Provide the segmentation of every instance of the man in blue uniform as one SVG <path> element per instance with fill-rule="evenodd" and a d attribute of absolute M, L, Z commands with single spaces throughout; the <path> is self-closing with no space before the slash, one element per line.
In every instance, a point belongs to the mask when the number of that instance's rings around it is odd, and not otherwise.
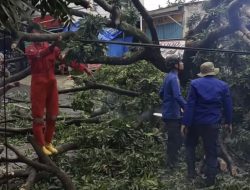
<path fill-rule="evenodd" d="M 200 78 L 191 81 L 188 97 L 187 103 L 183 119 L 183 124 L 181 128 L 182 135 L 186 135 L 187 162 L 188 170 L 188 177 L 194 178 L 196 174 L 195 169 L 195 149 L 198 142 L 198 138 L 201 137 L 203 141 L 205 156 L 206 171 L 205 171 L 207 187 L 215 183 L 215 178 L 217 173 L 218 161 L 217 162 L 218 154 L 218 144 L 217 144 L 221 119 L 223 114 L 225 118 L 225 123 L 224 127 L 232 133 L 232 103 L 229 89 L 228 85 L 224 82 L 213 77 L 219 73 L 219 69 L 214 67 L 214 64 L 211 62 L 204 62 L 200 67 L 200 72 L 198 75 Z"/>
<path fill-rule="evenodd" d="M 160 90 L 160 97 L 163 101 L 162 110 L 162 116 L 165 123 L 164 129 L 168 135 L 168 139 L 166 144 L 167 148 L 167 167 L 174 168 L 177 162 L 178 158 L 178 152 L 181 147 L 182 143 L 182 137 L 180 131 L 181 123 L 180 118 L 181 120 L 181 109 L 184 109 L 186 102 L 182 96 L 180 89 L 180 85 L 178 76 L 178 72 L 184 69 L 184 65 L 177 56 L 173 56 L 166 59 L 166 63 L 170 65 L 172 69 L 166 76 L 164 80 L 163 84 Z"/>

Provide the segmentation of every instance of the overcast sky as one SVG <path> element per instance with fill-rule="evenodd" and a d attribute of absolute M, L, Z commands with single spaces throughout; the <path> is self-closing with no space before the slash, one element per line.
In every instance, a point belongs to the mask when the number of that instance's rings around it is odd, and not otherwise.
<path fill-rule="evenodd" d="M 154 10 L 159 8 L 159 4 L 161 7 L 166 7 L 166 4 L 167 0 L 144 0 L 144 6 L 145 6 L 147 10 Z M 187 0 L 187 2 L 189 1 L 191 0 Z M 173 1 L 174 3 L 174 0 Z"/>

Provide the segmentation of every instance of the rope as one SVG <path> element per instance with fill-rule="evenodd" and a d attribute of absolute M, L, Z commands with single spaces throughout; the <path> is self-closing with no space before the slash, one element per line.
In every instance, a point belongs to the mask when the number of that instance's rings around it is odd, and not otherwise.
<path fill-rule="evenodd" d="M 5 147 L 6 147 L 5 149 L 6 163 L 5 161 L 6 172 L 6 176 L 8 176 L 8 160 L 7 162 L 8 158 L 8 149 L 6 145 L 7 145 L 8 141 L 7 136 L 7 120 L 6 103 L 6 78 L 5 74 L 6 70 L 6 62 L 5 64 L 6 56 L 6 43 L 5 32 L 4 35 L 4 45 L 3 43 L 4 50 L 4 54 L 3 71 L 3 83 L 4 85 L 3 90 L 4 90 L 3 94 L 4 108 L 3 106 L 4 110 L 4 137 Z M 6 186 L 6 190 L 10 189 L 9 188 L 9 182 L 7 177 Z"/>

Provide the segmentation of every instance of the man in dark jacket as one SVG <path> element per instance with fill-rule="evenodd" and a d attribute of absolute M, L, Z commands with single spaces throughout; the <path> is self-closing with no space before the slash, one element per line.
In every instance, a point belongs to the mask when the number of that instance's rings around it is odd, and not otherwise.
<path fill-rule="evenodd" d="M 187 103 L 183 119 L 183 124 L 181 128 L 182 134 L 186 136 L 187 161 L 188 171 L 188 175 L 190 178 L 194 178 L 196 174 L 195 169 L 195 149 L 198 142 L 198 138 L 201 137 L 203 141 L 205 156 L 206 171 L 205 171 L 207 186 L 214 185 L 215 179 L 217 173 L 218 161 L 217 162 L 218 155 L 217 151 L 218 149 L 217 140 L 218 142 L 219 128 L 220 124 L 222 115 L 222 107 L 224 111 L 225 121 L 224 127 L 232 131 L 232 103 L 229 89 L 228 85 L 224 82 L 213 77 L 219 73 L 219 69 L 214 67 L 214 64 L 211 62 L 204 62 L 200 67 L 199 79 L 192 80 L 189 91 Z"/>
<path fill-rule="evenodd" d="M 178 75 L 179 71 L 185 69 L 183 64 L 178 57 L 173 56 L 166 59 L 167 64 L 171 65 L 172 69 L 166 76 L 164 80 L 163 84 L 160 90 L 160 97 L 163 101 L 162 110 L 162 116 L 165 123 L 165 130 L 168 135 L 168 139 L 166 144 L 167 146 L 167 167 L 173 168 L 177 162 L 178 158 L 178 152 L 182 144 L 182 137 L 180 132 L 181 122 L 180 123 L 181 115 L 181 109 L 183 109 L 186 103 L 180 92 L 180 85 Z"/>

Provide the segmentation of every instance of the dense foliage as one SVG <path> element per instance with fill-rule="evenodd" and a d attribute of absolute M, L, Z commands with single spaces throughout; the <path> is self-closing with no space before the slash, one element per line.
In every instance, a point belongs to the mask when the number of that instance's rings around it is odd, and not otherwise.
<path fill-rule="evenodd" d="M 141 62 L 130 66 L 113 67 L 109 66 L 102 66 L 100 70 L 96 71 L 94 80 L 99 83 L 113 85 L 117 87 L 129 90 L 137 91 L 142 94 L 138 97 L 119 96 L 114 93 L 95 90 L 92 90 L 79 93 L 74 99 L 73 104 L 76 110 L 80 105 L 85 111 L 85 117 L 95 110 L 105 107 L 108 112 L 101 116 L 103 122 L 99 124 L 85 124 L 68 126 L 60 125 L 57 130 L 56 138 L 58 144 L 73 142 L 79 143 L 79 150 L 63 155 L 56 159 L 61 168 L 71 174 L 79 190 L 110 189 L 165 189 L 165 183 L 162 179 L 164 150 L 163 145 L 163 137 L 161 133 L 159 119 L 149 117 L 153 122 L 146 122 L 139 125 L 139 115 L 153 106 L 159 104 L 158 91 L 162 80 L 163 74 L 145 62 Z M 52 184 L 57 182 L 52 180 Z M 145 73 L 148 75 L 145 79 Z M 89 107 L 85 105 L 93 105 Z"/>

